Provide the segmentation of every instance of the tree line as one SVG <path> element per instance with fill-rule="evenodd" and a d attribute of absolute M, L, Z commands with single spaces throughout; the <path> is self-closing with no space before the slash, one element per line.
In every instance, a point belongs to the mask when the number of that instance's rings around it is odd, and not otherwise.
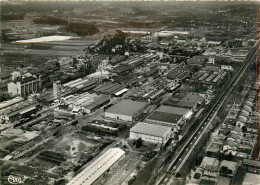
<path fill-rule="evenodd" d="M 71 22 L 64 19 L 59 18 L 51 16 L 44 16 L 46 17 L 37 18 L 32 21 L 36 24 L 59 25 L 64 26 L 65 26 L 65 31 L 73 33 L 75 33 L 80 36 L 92 35 L 98 33 L 99 31 L 97 27 L 93 24 L 87 23 Z"/>
<path fill-rule="evenodd" d="M 24 19 L 24 15 L 26 14 L 22 13 L 2 13 L 1 15 L 1 19 L 2 21 L 13 20 L 23 20 Z"/>

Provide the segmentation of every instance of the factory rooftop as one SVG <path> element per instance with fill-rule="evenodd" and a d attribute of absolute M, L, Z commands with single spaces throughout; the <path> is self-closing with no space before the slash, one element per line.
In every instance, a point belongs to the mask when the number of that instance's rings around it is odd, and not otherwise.
<path fill-rule="evenodd" d="M 0 111 L 0 115 L 9 115 L 9 116 L 17 114 L 22 111 L 23 111 L 29 107 L 35 107 L 39 105 L 37 102 L 32 102 L 28 100 L 23 100 L 25 101 L 20 101 L 14 104 L 13 104 L 1 109 Z"/>
<path fill-rule="evenodd" d="M 103 96 L 96 97 L 93 102 L 86 106 L 87 109 L 92 110 L 105 103 L 106 102 L 110 101 L 110 98 L 108 96 L 102 95 Z"/>
<path fill-rule="evenodd" d="M 168 106 L 164 105 L 161 105 L 158 109 L 151 114 L 147 119 L 148 121 L 165 122 L 163 123 L 177 124 L 179 120 L 183 117 L 184 117 L 190 113 L 190 110 L 188 109 L 177 107 Z"/>
<path fill-rule="evenodd" d="M 135 132 L 141 134 L 150 135 L 159 137 L 163 137 L 165 134 L 166 133 L 171 130 L 171 127 L 164 126 L 160 125 L 144 123 L 142 122 L 140 122 L 135 125 L 135 126 L 130 129 L 130 132 Z"/>
<path fill-rule="evenodd" d="M 106 112 L 118 114 L 132 116 L 136 115 L 139 111 L 146 107 L 146 103 L 145 102 L 141 102 L 129 100 L 123 100 L 113 106 L 107 109 Z"/>
<path fill-rule="evenodd" d="M 182 117 L 181 115 L 177 115 L 168 113 L 155 111 L 156 112 L 154 112 L 146 119 L 149 120 L 153 120 L 157 121 L 170 123 L 174 124 L 178 124 L 177 123 Z"/>
<path fill-rule="evenodd" d="M 164 104 L 167 105 L 175 106 L 179 107 L 188 108 L 193 108 L 195 105 L 200 104 L 204 101 L 205 98 L 200 94 L 196 93 L 182 93 L 178 94 L 173 98 L 168 99 Z"/>
<path fill-rule="evenodd" d="M 121 90 L 125 89 L 125 87 L 127 86 L 116 83 L 110 83 L 112 82 L 103 84 L 98 85 L 95 89 L 92 89 L 96 92 L 107 94 L 114 94 L 121 91 Z"/>
<path fill-rule="evenodd" d="M 12 104 L 17 104 L 17 103 L 22 101 L 25 100 L 21 97 L 16 97 L 12 99 L 7 101 L 3 102 L 0 103 L 0 110 L 9 106 L 14 105 Z"/>
<path fill-rule="evenodd" d="M 69 185 L 88 185 L 92 184 L 105 172 L 116 162 L 123 156 L 124 156 L 125 152 L 119 148 L 112 148 L 110 149 L 98 158 L 80 173 L 71 180 L 68 184 Z"/>
<path fill-rule="evenodd" d="M 91 81 L 88 79 L 83 79 L 79 78 L 79 79 L 69 82 L 63 85 L 63 86 L 67 86 L 71 88 L 75 88 L 80 89 L 90 86 L 94 85 L 95 84 L 97 83 L 95 81 Z"/>
<path fill-rule="evenodd" d="M 180 115 L 182 116 L 186 114 L 189 110 L 189 109 L 177 107 L 169 106 L 162 105 L 155 111 L 161 112 L 173 114 Z"/>

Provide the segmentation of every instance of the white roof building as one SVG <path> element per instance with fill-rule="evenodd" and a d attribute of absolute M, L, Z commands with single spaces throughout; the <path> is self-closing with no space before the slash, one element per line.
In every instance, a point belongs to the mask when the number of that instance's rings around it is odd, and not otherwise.
<path fill-rule="evenodd" d="M 136 139 L 141 138 L 145 141 L 155 143 L 166 143 L 170 137 L 171 133 L 171 127 L 154 124 L 144 123 L 145 122 L 140 122 L 130 129 L 130 139 Z"/>
<path fill-rule="evenodd" d="M 242 183 L 242 185 L 252 185 L 259 184 L 260 182 L 260 175 L 252 173 L 246 173 L 244 179 Z"/>
<path fill-rule="evenodd" d="M 111 148 L 93 162 L 88 166 L 80 173 L 71 180 L 68 184 L 69 185 L 90 185 L 92 184 L 105 172 L 122 157 L 124 156 L 125 152 L 119 148 Z"/>
<path fill-rule="evenodd" d="M 179 34 L 180 35 L 187 35 L 190 33 L 186 31 L 159 31 L 161 32 L 156 32 L 154 35 L 158 37 L 159 36 L 164 36 L 165 37 Z"/>

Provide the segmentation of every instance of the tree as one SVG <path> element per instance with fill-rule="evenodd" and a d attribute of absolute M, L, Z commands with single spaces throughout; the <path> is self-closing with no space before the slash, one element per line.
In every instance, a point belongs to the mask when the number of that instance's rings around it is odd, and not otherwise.
<path fill-rule="evenodd" d="M 200 71 L 200 67 L 196 65 L 192 66 L 192 70 L 191 68 L 192 72 L 196 72 Z"/>
<path fill-rule="evenodd" d="M 220 172 L 221 176 L 223 174 L 231 174 L 232 172 L 233 171 L 227 168 L 229 167 L 223 166 L 220 168 Z"/>
<path fill-rule="evenodd" d="M 180 172 L 179 174 L 178 172 L 176 175 L 177 178 L 180 178 L 181 176 Z"/>
<path fill-rule="evenodd" d="M 241 128 L 244 133 L 247 132 L 247 128 L 248 127 L 244 126 Z"/>
<path fill-rule="evenodd" d="M 143 144 L 143 142 L 141 138 L 139 138 L 136 142 L 136 148 L 138 148 L 142 146 Z"/>
<path fill-rule="evenodd" d="M 60 64 L 61 63 L 57 62 L 55 63 L 55 67 L 59 67 L 60 69 Z"/>
<path fill-rule="evenodd" d="M 5 93 L 0 93 L 0 102 L 2 102 L 10 99 L 11 97 L 9 94 Z"/>
<path fill-rule="evenodd" d="M 220 169 L 220 173 L 222 174 L 226 174 L 228 170 L 228 169 L 226 166 L 222 166 Z"/>

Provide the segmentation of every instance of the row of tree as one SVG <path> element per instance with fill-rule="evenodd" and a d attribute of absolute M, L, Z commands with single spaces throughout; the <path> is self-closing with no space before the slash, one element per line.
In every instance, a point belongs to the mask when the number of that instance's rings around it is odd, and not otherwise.
<path fill-rule="evenodd" d="M 92 35 L 98 33 L 99 31 L 97 27 L 93 24 L 88 23 L 70 22 L 64 19 L 59 18 L 52 16 L 45 16 L 43 17 L 34 19 L 33 21 L 35 24 L 39 24 L 56 25 L 60 25 L 65 27 L 64 30 L 68 32 L 75 33 L 80 36 Z"/>
<path fill-rule="evenodd" d="M 26 14 L 22 13 L 10 13 L 12 14 L 8 13 L 9 14 L 5 13 L 7 14 L 1 14 L 1 19 L 2 21 L 9 20 L 23 20 L 24 19 L 24 15 Z"/>

